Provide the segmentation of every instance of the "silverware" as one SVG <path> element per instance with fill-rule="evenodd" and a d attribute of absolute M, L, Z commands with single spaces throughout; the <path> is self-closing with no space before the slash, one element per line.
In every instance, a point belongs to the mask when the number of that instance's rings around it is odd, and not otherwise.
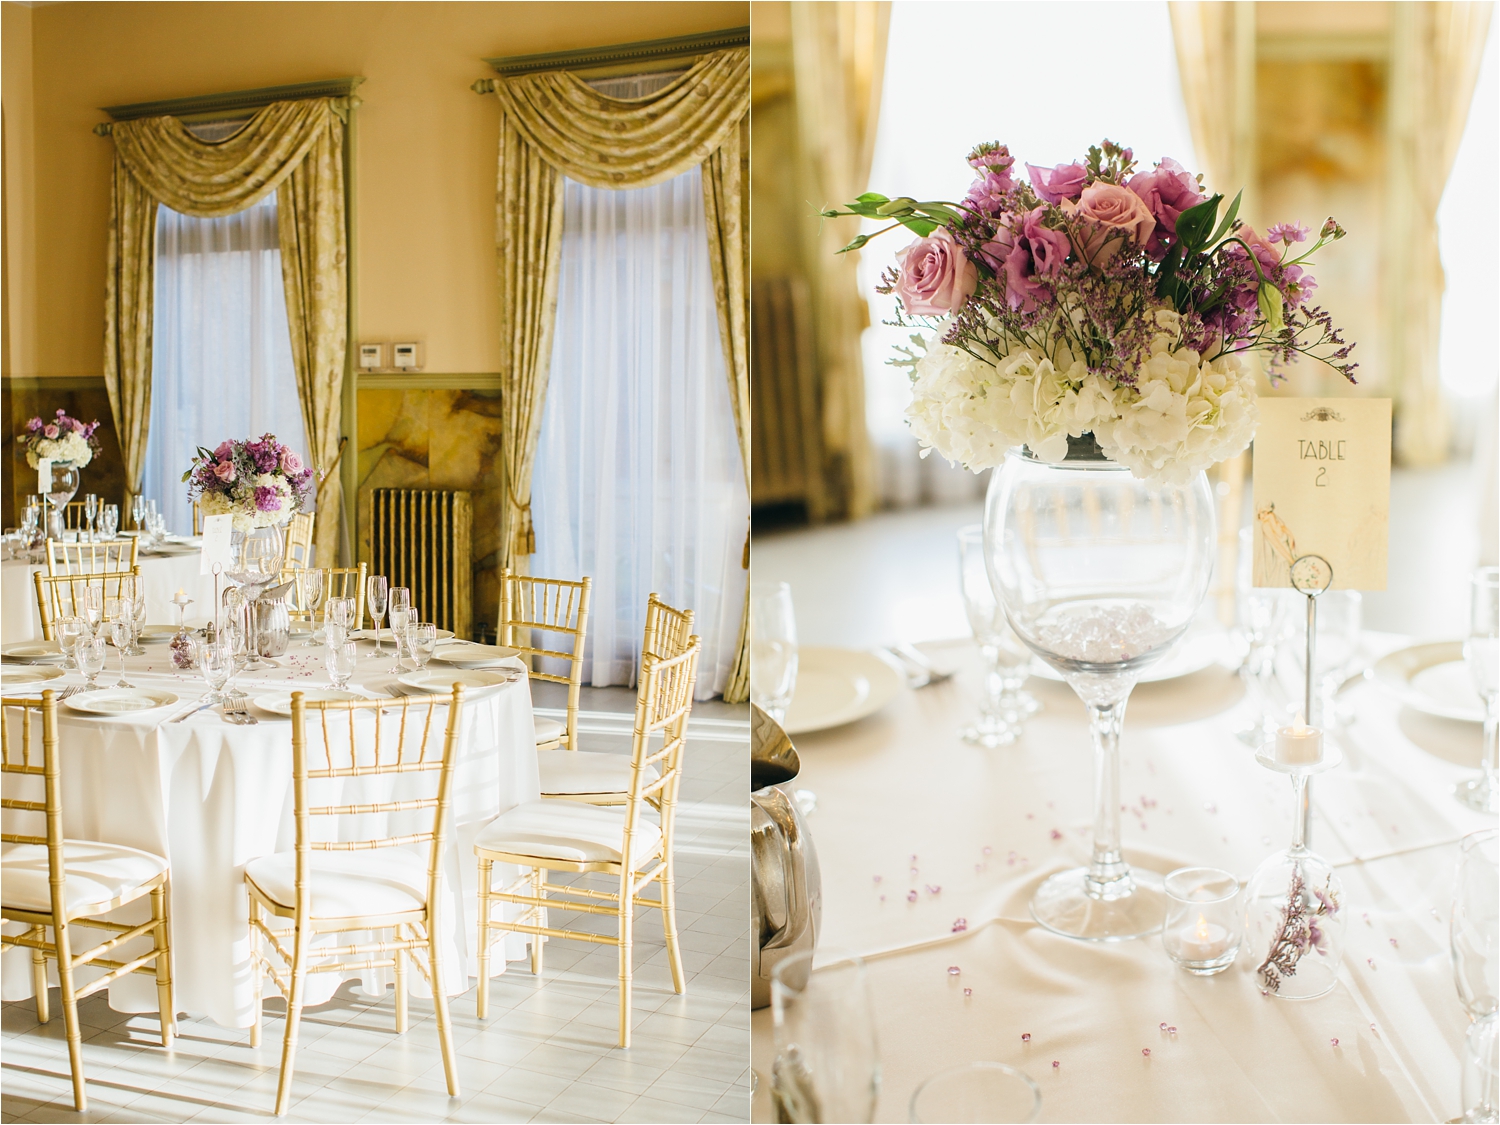
<path fill-rule="evenodd" d="M 236 725 L 254 725 L 258 724 L 258 719 L 249 714 L 245 696 L 236 696 L 226 702 L 223 709 L 223 715 L 226 720 Z"/>
<path fill-rule="evenodd" d="M 175 723 L 181 722 L 199 712 L 213 706 L 213 702 L 209 701 L 200 703 L 189 710 L 168 721 Z"/>
<path fill-rule="evenodd" d="M 897 644 L 884 646 L 884 650 L 893 656 L 908 669 L 907 674 L 908 685 L 913 689 L 917 689 L 945 681 L 954 675 L 953 671 L 942 671 L 936 668 L 925 654 L 909 643 L 902 642 Z"/>

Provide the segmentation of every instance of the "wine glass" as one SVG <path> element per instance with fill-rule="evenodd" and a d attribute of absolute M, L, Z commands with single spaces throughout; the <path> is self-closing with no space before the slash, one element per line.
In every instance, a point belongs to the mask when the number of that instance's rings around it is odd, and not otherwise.
<path fill-rule="evenodd" d="M 985 543 L 990 580 L 1010 624 L 1027 647 L 1061 674 L 1088 708 L 1094 749 L 1094 837 L 1090 864 L 1053 875 L 1038 888 L 1031 901 L 1032 914 L 1047 930 L 1084 940 L 1115 941 L 1145 936 L 1161 929 L 1166 907 L 1160 876 L 1131 870 L 1121 849 L 1119 740 L 1129 694 L 1145 669 L 1166 654 L 1194 620 L 1211 576 L 1216 544 L 1214 503 L 1201 471 L 1182 483 L 1145 481 L 1105 457 L 1091 439 L 1070 443 L 1069 459 L 1057 464 L 1042 462 L 1025 449 L 1013 450 L 992 476 L 986 500 Z"/>
<path fill-rule="evenodd" d="M 390 589 L 388 597 L 391 628 L 396 651 L 395 662 L 395 670 L 399 672 L 403 669 L 402 658 L 402 649 L 407 626 L 412 619 L 410 588 L 395 587 Z"/>
<path fill-rule="evenodd" d="M 91 634 L 78 637 L 75 643 L 74 654 L 79 670 L 84 677 L 89 690 L 96 689 L 96 678 L 104 668 L 107 654 L 107 645 L 103 638 Z"/>
<path fill-rule="evenodd" d="M 96 532 L 95 525 L 99 510 L 99 499 L 96 494 L 90 493 L 85 495 L 84 504 L 84 512 L 86 520 L 88 538 L 90 542 L 96 541 Z"/>
<path fill-rule="evenodd" d="M 881 1069 L 865 966 L 856 955 L 823 949 L 817 952 L 819 964 L 814 968 L 814 951 L 803 951 L 780 960 L 772 972 L 771 993 L 776 1054 L 773 1065 L 772 1090 L 780 1122 L 872 1122 L 879 1091 Z"/>
<path fill-rule="evenodd" d="M 750 683 L 752 700 L 779 724 L 784 724 L 786 713 L 794 695 L 798 666 L 798 644 L 790 585 L 784 582 L 751 584 L 751 630 L 752 634 Z"/>
<path fill-rule="evenodd" d="M 316 620 L 318 605 L 323 593 L 323 570 L 305 568 L 297 571 L 296 577 L 297 583 L 299 607 L 308 613 L 309 635 L 303 647 L 315 647 L 321 643 L 317 638 Z"/>
<path fill-rule="evenodd" d="M 985 560 L 982 524 L 973 524 L 958 530 L 961 589 L 966 615 L 979 648 L 983 665 L 983 689 L 977 722 L 960 732 L 964 740 L 989 748 L 1010 744 L 1021 734 L 1023 719 L 1041 708 L 1037 700 L 1021 688 L 1029 674 L 1030 654 L 1011 630 L 991 586 Z"/>
<path fill-rule="evenodd" d="M 1497 1034 L 1497 977 L 1500 971 L 1500 852 L 1496 852 L 1500 833 L 1493 828 L 1469 834 L 1461 842 L 1454 898 L 1450 921 L 1450 939 L 1456 987 L 1461 1001 L 1473 1021 L 1466 1033 L 1461 1086 L 1465 1122 L 1494 1121 L 1500 1101 L 1496 1072 L 1500 1070 L 1500 1038 Z"/>
<path fill-rule="evenodd" d="M 414 623 L 408 623 L 406 632 L 407 646 L 410 655 L 419 671 L 426 666 L 434 653 L 437 640 L 437 626 L 433 623 Z"/>
<path fill-rule="evenodd" d="M 209 690 L 206 703 L 219 704 L 225 701 L 224 689 L 233 675 L 236 657 L 234 640 L 228 635 L 231 627 L 227 624 L 216 639 L 200 641 L 197 647 L 198 666 Z"/>
<path fill-rule="evenodd" d="M 1479 811 L 1494 812 L 1500 809 L 1500 725 L 1500 567 L 1483 567 L 1476 571 L 1471 580 L 1470 626 L 1464 648 L 1464 654 L 1474 685 L 1484 704 L 1484 747 L 1481 772 L 1478 776 L 1461 782 L 1456 789 L 1458 800 Z"/>
<path fill-rule="evenodd" d="M 388 582 L 386 576 L 374 575 L 368 577 L 366 583 L 366 599 L 374 625 L 375 653 L 377 657 L 382 654 L 381 631 L 381 621 L 386 611 L 387 605 Z"/>
<path fill-rule="evenodd" d="M 357 658 L 356 644 L 351 640 L 342 643 L 328 646 L 325 661 L 332 685 L 339 690 L 345 690 L 349 681 L 355 670 Z"/>

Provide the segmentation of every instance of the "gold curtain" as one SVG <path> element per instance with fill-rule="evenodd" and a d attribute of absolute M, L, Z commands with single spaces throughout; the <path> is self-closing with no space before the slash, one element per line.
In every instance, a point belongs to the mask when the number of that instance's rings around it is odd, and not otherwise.
<path fill-rule="evenodd" d="M 154 279 L 154 232 L 157 203 L 200 218 L 222 217 L 246 209 L 290 179 L 286 200 L 278 199 L 279 231 L 293 358 L 313 465 L 327 468 L 337 447 L 341 419 L 340 398 L 347 340 L 346 244 L 341 113 L 332 99 L 311 99 L 266 105 L 232 138 L 212 144 L 193 137 L 179 119 L 169 116 L 114 123 L 110 131 L 115 145 L 107 277 L 105 363 L 106 384 L 123 452 L 129 494 L 139 493 L 149 427 Z M 337 542 L 339 487 L 335 479 L 320 492 L 316 540 L 324 558 Z"/>
<path fill-rule="evenodd" d="M 888 2 L 817 2 L 791 3 L 792 62 L 795 85 L 799 157 L 807 198 L 816 206 L 846 202 L 867 189 L 879 112 L 890 11 Z M 865 413 L 861 334 L 868 325 L 868 308 L 857 285 L 857 255 L 836 253 L 858 230 L 857 219 L 802 224 L 818 358 L 826 484 L 832 503 L 824 505 L 854 519 L 869 513 L 875 501 L 873 467 Z"/>
<path fill-rule="evenodd" d="M 1438 465 L 1448 457 L 1448 418 L 1438 371 L 1438 348 L 1444 278 L 1438 245 L 1437 211 L 1465 126 L 1485 46 L 1492 7 L 1489 3 L 1418 2 L 1392 4 L 1388 137 L 1383 268 L 1385 355 L 1397 383 L 1396 454 L 1404 465 Z"/>
<path fill-rule="evenodd" d="M 501 297 L 502 463 L 501 566 L 522 571 L 536 544 L 530 506 L 531 482 L 545 399 L 555 317 L 563 216 L 560 176 L 597 188 L 621 189 L 656 185 L 701 164 L 716 298 L 741 456 L 748 468 L 748 158 L 749 50 L 739 49 L 705 55 L 679 78 L 646 98 L 622 100 L 602 95 L 573 73 L 557 72 L 495 81 L 494 88 L 502 107 L 497 206 L 497 241 Z M 743 624 L 725 698 L 736 702 L 748 697 L 748 658 Z"/>
<path fill-rule="evenodd" d="M 1171 2 L 1169 6 L 1179 73 L 1193 141 L 1210 189 L 1229 195 L 1244 189 L 1241 213 L 1249 219 L 1254 213 L 1256 170 L 1255 104 L 1256 38 L 1254 3 L 1205 0 L 1201 2 Z"/>

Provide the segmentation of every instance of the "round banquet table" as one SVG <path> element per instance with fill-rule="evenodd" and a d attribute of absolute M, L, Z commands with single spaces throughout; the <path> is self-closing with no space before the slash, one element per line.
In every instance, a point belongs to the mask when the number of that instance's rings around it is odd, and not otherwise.
<path fill-rule="evenodd" d="M 58 704 L 65 835 L 122 844 L 165 856 L 171 864 L 173 971 L 178 1009 L 236 1028 L 252 1023 L 247 896 L 242 877 L 247 861 L 294 847 L 291 722 L 251 706 L 257 725 L 231 725 L 214 707 L 173 723 L 206 689 L 201 678 L 172 670 L 166 645 L 147 645 L 145 655 L 126 659 L 127 678 L 134 686 L 172 691 L 181 701 L 166 708 L 132 716 L 94 717 Z M 452 780 L 449 843 L 443 866 L 442 953 L 448 994 L 464 992 L 475 967 L 477 868 L 472 843 L 482 825 L 520 802 L 540 797 L 529 685 L 524 677 L 507 685 L 467 692 Z M 251 696 L 308 686 L 327 687 L 323 647 L 292 647 L 273 670 L 237 674 L 232 686 Z M 378 698 L 397 688 L 390 646 L 377 659 L 369 642 L 360 642 L 361 660 L 349 687 Z M 157 1011 L 154 980 L 135 974 L 110 986 L 110 1005 L 120 1011 Z M 7 1002 L 32 996 L 28 951 L 8 950 L 3 956 L 3 997 Z M 310 974 L 308 1004 L 323 1003 L 341 983 L 337 973 Z M 376 996 L 394 979 L 388 969 L 354 974 Z M 112 647 L 99 686 L 112 685 L 119 677 L 120 661 Z M 371 825 L 362 817 L 358 839 L 412 828 Z M 145 899 L 109 916 L 123 920 L 148 916 Z M 508 935 L 505 957 L 513 960 L 525 955 L 523 935 Z M 446 712 L 439 707 L 433 720 L 433 748 L 441 749 Z M 385 737 L 393 737 L 401 717 L 394 707 L 382 719 Z M 419 973 L 407 977 L 413 995 L 431 995 Z M 56 689 L 83 682 L 76 672 L 45 684 Z M 34 815 L 24 826 L 7 818 L 6 831 L 37 831 Z M 414 775 L 394 781 L 413 785 L 436 775 Z M 39 694 L 36 684 L 4 694 Z"/>
<path fill-rule="evenodd" d="M 175 547 L 172 554 L 138 554 L 138 563 L 144 584 L 151 622 L 175 623 L 177 614 L 170 600 L 180 588 L 195 600 L 187 609 L 188 619 L 204 620 L 211 612 L 214 588 L 213 577 L 199 574 L 200 551 L 195 548 Z M 45 564 L 32 564 L 22 560 L 4 560 L 0 565 L 0 644 L 41 639 L 41 628 L 36 606 L 32 572 L 46 573 Z"/>
<path fill-rule="evenodd" d="M 1457 803 L 1450 789 L 1479 766 L 1480 727 L 1414 713 L 1367 680 L 1342 695 L 1344 763 L 1313 780 L 1311 846 L 1337 866 L 1346 890 L 1346 950 L 1335 991 L 1313 1001 L 1287 1002 L 1263 995 L 1253 972 L 1262 958 L 1249 949 L 1223 974 L 1199 979 L 1171 966 L 1158 937 L 1099 946 L 1044 932 L 1029 916 L 1029 896 L 1048 874 L 1089 861 L 1092 754 L 1084 710 L 1067 686 L 1032 678 L 1027 686 L 1045 705 L 1015 745 L 991 751 L 967 744 L 956 733 L 978 708 L 978 656 L 968 641 L 925 646 L 937 664 L 960 667 L 954 680 L 901 695 L 879 714 L 845 727 L 795 738 L 803 769 L 795 784 L 818 795 L 809 826 L 821 862 L 824 903 L 819 948 L 851 950 L 865 957 L 884 1075 L 875 1121 L 906 1121 L 913 1089 L 930 1074 L 962 1062 L 991 1058 L 1024 1069 L 1042 1088 L 1041 1121 L 1446 1121 L 1458 1116 L 1461 1045 L 1468 1020 L 1455 991 L 1446 931 L 1460 837 L 1496 822 Z M 1123 834 L 1130 862 L 1160 872 L 1198 863 L 1228 869 L 1245 882 L 1262 858 L 1290 842 L 1293 804 L 1287 779 L 1260 767 L 1231 730 L 1247 716 L 1239 679 L 1217 666 L 1173 681 L 1139 685 L 1130 700 L 1122 743 Z M 774 1046 L 768 1008 L 753 1014 L 753 1063 L 760 1076 L 752 1119 L 775 1121 L 769 1083 Z M 1372 658 L 1406 644 L 1406 638 L 1365 633 L 1364 650 Z"/>

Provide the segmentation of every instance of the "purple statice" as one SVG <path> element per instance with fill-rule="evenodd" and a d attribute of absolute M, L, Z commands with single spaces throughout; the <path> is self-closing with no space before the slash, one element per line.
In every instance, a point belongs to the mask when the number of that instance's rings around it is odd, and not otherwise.
<path fill-rule="evenodd" d="M 288 515 L 308 507 L 315 485 L 316 474 L 297 454 L 268 433 L 254 439 L 224 441 L 212 450 L 201 447 L 182 479 L 188 484 L 190 496 L 195 499 L 208 494 L 218 494 L 230 507 L 239 511 L 284 512 Z M 289 496 L 284 500 L 280 489 L 262 481 L 268 475 L 284 483 Z"/>
<path fill-rule="evenodd" d="M 1314 888 L 1308 894 L 1300 866 L 1294 866 L 1285 903 L 1280 907 L 1281 924 L 1273 937 L 1267 956 L 1256 971 L 1268 992 L 1277 992 L 1284 980 L 1295 975 L 1299 960 L 1310 950 L 1326 956 L 1329 948 L 1324 919 L 1334 917 L 1340 910 L 1338 895 L 1332 888 L 1331 874 L 1322 889 Z M 1317 904 L 1315 908 L 1309 909 L 1313 900 Z"/>

